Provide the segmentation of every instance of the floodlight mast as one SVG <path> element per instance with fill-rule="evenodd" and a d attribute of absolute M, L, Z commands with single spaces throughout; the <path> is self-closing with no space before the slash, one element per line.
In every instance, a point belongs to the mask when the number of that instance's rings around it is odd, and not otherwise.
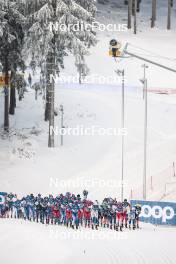
<path fill-rule="evenodd" d="M 144 69 L 144 78 L 142 81 L 142 82 L 144 86 L 143 90 L 144 92 L 145 105 L 144 118 L 144 162 L 143 181 L 143 199 L 146 200 L 146 193 L 147 195 L 146 188 L 146 173 L 147 165 L 146 167 L 147 157 L 147 117 L 148 111 L 147 92 L 148 94 L 147 87 L 146 71 L 147 70 L 145 69 L 149 67 L 145 64 L 143 65 Z M 118 53 L 121 55 L 119 55 L 113 56 L 113 57 L 126 58 L 133 57 L 146 62 L 152 64 L 156 66 L 172 72 L 176 73 L 176 69 L 171 68 L 164 65 L 138 55 L 132 52 L 129 52 L 127 49 L 130 44 L 128 43 L 127 42 L 124 48 L 121 52 Z M 123 155 L 124 149 L 123 151 L 124 145 L 123 136 L 122 138 L 122 202 L 123 200 L 123 180 L 124 160 Z M 122 128 L 124 125 L 124 82 L 122 85 L 122 119 L 123 124 Z M 120 72 L 120 71 L 116 71 L 118 75 Z M 113 53 L 111 54 L 110 52 L 111 57 L 113 55 Z M 123 71 L 123 77 L 124 75 L 124 69 Z M 124 55 L 129 55 L 128 57 Z M 117 62 L 115 58 L 116 64 Z"/>
<path fill-rule="evenodd" d="M 129 43 L 126 43 L 125 47 L 122 53 L 122 57 L 124 53 L 125 54 L 126 54 L 136 58 L 152 64 L 159 67 L 169 71 L 171 71 L 175 73 L 176 73 L 176 69 L 171 68 L 156 62 L 145 58 L 134 53 L 127 51 L 127 50 Z"/>
<path fill-rule="evenodd" d="M 148 110 L 147 95 L 147 81 L 145 73 L 147 66 L 146 64 L 143 65 L 144 69 L 144 80 L 143 80 L 145 96 L 144 95 L 145 102 L 144 127 L 144 163 L 143 180 L 143 199 L 146 200 L 146 171 L 147 153 L 147 114 Z M 129 43 L 126 43 L 126 44 L 123 51 L 122 52 L 121 57 L 123 58 L 125 54 L 130 55 L 128 56 L 134 57 L 138 59 L 154 65 L 169 71 L 176 73 L 176 69 L 171 68 L 164 65 L 156 62 L 149 59 L 147 59 L 132 52 L 128 52 L 127 48 L 128 48 Z"/>

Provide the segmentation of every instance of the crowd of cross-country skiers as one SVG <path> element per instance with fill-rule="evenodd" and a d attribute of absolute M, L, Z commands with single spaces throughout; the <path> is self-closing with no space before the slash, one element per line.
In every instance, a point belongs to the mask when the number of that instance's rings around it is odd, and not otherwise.
<path fill-rule="evenodd" d="M 64 195 L 60 194 L 55 197 L 51 195 L 44 197 L 39 193 L 36 197 L 32 194 L 26 196 L 20 199 L 17 198 L 17 195 L 10 193 L 5 196 L 4 203 L 0 205 L 0 218 L 14 218 L 27 220 L 48 225 L 50 224 L 55 225 L 64 225 L 76 229 L 82 227 L 88 227 L 93 229 L 97 229 L 100 227 L 108 228 L 121 231 L 125 228 L 134 229 L 139 228 L 139 216 L 141 211 L 141 207 L 138 203 L 132 207 L 126 198 L 123 202 L 119 202 L 115 199 L 109 198 L 105 198 L 101 204 L 97 201 L 93 202 L 87 198 L 88 192 L 84 189 L 82 199 L 79 194 L 75 195 L 68 192 Z"/>

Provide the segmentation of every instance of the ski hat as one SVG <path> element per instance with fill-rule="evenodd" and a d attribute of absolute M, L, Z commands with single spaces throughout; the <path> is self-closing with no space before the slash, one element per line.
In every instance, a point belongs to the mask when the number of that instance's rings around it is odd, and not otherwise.
<path fill-rule="evenodd" d="M 140 204 L 136 204 L 135 207 L 141 207 L 141 205 Z"/>

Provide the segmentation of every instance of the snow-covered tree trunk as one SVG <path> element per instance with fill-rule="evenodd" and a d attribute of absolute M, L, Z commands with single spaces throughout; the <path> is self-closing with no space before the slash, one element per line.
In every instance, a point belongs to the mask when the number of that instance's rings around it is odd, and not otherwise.
<path fill-rule="evenodd" d="M 170 30 L 171 28 L 171 0 L 168 0 L 168 10 L 167 23 L 167 29 Z"/>
<path fill-rule="evenodd" d="M 128 29 L 131 29 L 132 25 L 132 0 L 128 0 Z"/>
<path fill-rule="evenodd" d="M 79 71 L 79 84 L 82 84 L 82 77 L 81 68 Z"/>
<path fill-rule="evenodd" d="M 49 123 L 49 132 L 48 143 L 48 147 L 54 147 L 54 94 L 55 90 L 54 87 L 55 85 L 53 73 L 54 71 L 55 61 L 54 54 L 53 52 L 49 52 L 47 56 L 46 71 L 47 69 L 47 98 L 48 102 L 47 103 L 47 108 L 48 106 L 47 112 Z"/>
<path fill-rule="evenodd" d="M 45 107 L 45 121 L 49 121 L 49 110 L 50 112 L 49 107 L 49 93 L 47 88 L 49 88 L 48 84 L 46 87 L 46 95 L 45 102 L 46 100 Z M 48 79 L 47 76 L 46 79 Z"/>
<path fill-rule="evenodd" d="M 135 5 L 135 0 L 132 0 L 132 16 L 134 16 L 134 11 L 135 13 L 134 9 Z"/>
<path fill-rule="evenodd" d="M 6 53 L 5 63 L 4 68 L 5 81 L 4 98 L 4 129 L 7 133 L 9 130 L 9 70 L 8 57 L 8 53 Z"/>
<path fill-rule="evenodd" d="M 137 0 L 137 12 L 140 12 L 140 8 L 141 0 Z"/>
<path fill-rule="evenodd" d="M 152 11 L 151 24 L 151 28 L 154 28 L 155 27 L 156 15 L 156 0 L 152 0 Z"/>
<path fill-rule="evenodd" d="M 137 0 L 133 0 L 133 2 L 134 8 L 133 6 L 134 12 L 133 10 L 134 14 L 134 34 L 137 34 Z"/>
<path fill-rule="evenodd" d="M 50 77 L 49 83 L 47 79 L 47 86 L 48 95 L 49 103 L 48 101 L 49 107 L 49 132 L 48 143 L 48 147 L 54 147 L 54 114 L 55 104 L 54 106 L 55 100 L 55 83 L 54 76 L 55 78 L 56 60 L 56 39 L 54 27 L 52 27 L 52 31 L 53 37 L 50 44 L 51 50 L 48 52 L 47 57 L 46 72 L 47 70 L 47 77 Z M 53 22 L 57 21 L 56 20 L 56 16 L 57 0 L 52 0 L 53 16 Z"/>
<path fill-rule="evenodd" d="M 13 115 L 15 114 L 16 100 L 16 71 L 14 70 L 12 70 L 11 73 L 10 89 L 10 103 L 9 114 Z"/>

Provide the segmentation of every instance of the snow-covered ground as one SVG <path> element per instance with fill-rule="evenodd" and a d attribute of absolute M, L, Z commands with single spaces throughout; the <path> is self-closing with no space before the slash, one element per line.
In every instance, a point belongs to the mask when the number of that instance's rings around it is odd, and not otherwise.
<path fill-rule="evenodd" d="M 92 230 L 80 230 L 76 231 L 61 227 L 54 226 L 52 227 L 47 227 L 39 224 L 24 222 L 13 220 L 1 220 L 0 231 L 1 263 L 9 264 L 13 263 L 24 264 L 32 263 L 55 264 L 63 263 L 62 264 L 78 263 L 76 264 L 101 262 L 103 264 L 114 264 L 112 263 L 129 264 L 133 263 L 140 264 L 151 264 L 155 263 L 160 264 L 171 264 L 176 262 L 176 257 L 174 253 L 176 240 L 174 228 L 162 228 L 149 225 L 142 225 L 142 229 L 135 231 L 131 231 L 127 230 L 121 233 L 113 231 L 105 230 L 94 231 Z"/>
<path fill-rule="evenodd" d="M 85 188 L 89 189 L 91 197 L 101 199 L 106 196 L 112 195 L 120 198 L 121 174 L 121 136 L 75 136 L 66 135 L 64 138 L 64 146 L 60 148 L 60 136 L 55 136 L 56 148 L 53 150 L 48 150 L 46 145 L 48 126 L 43 120 L 42 98 L 40 96 L 38 101 L 33 101 L 34 94 L 33 91 L 29 91 L 24 100 L 18 106 L 16 116 L 11 120 L 12 128 L 15 127 L 17 135 L 12 135 L 9 140 L 7 149 L 7 141 L 1 138 L 1 146 L 5 145 L 2 153 L 1 151 L 1 187 L 2 191 L 14 191 L 20 194 L 24 194 L 32 192 L 53 193 L 63 192 L 67 190 L 81 192 Z M 88 128 L 95 126 L 103 128 L 121 128 L 121 94 L 117 87 L 94 87 L 74 85 L 68 88 L 60 85 L 57 89 L 57 95 L 56 102 L 63 103 L 64 107 L 64 126 L 74 128 L 81 126 Z M 176 147 L 174 132 L 176 128 L 175 111 L 176 106 L 171 96 L 162 95 L 149 95 L 148 152 L 148 179 L 153 174 L 153 184 L 158 181 L 154 176 L 169 167 L 175 159 Z M 125 103 L 125 125 L 128 133 L 125 137 L 125 195 L 129 196 L 131 190 L 141 186 L 142 182 L 143 162 L 143 127 L 144 105 L 141 91 L 131 93 L 127 88 Z M 171 180 L 172 174 L 167 175 L 166 172 L 161 180 L 161 184 L 153 190 L 157 191 L 164 188 L 164 183 Z M 60 127 L 60 115 L 55 119 L 55 124 Z M 160 193 L 158 198 L 159 200 L 164 193 Z M 36 131 L 40 134 L 37 135 L 32 133 Z"/>

